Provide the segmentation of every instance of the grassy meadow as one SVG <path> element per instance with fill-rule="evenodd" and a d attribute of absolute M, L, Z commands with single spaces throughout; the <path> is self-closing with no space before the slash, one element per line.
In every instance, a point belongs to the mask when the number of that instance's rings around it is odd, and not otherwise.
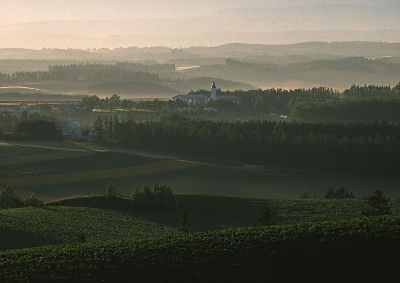
<path fill-rule="evenodd" d="M 0 210 L 0 229 L 2 232 L 0 236 L 0 249 L 10 249 L 61 244 L 74 243 L 79 243 L 79 234 L 84 233 L 86 240 L 92 242 L 110 239 L 121 239 L 128 238 L 134 240 L 173 234 L 174 230 L 152 222 L 147 221 L 142 218 L 129 215 L 122 212 L 88 208 L 52 207 L 45 207 L 39 208 L 25 208 Z"/>
<path fill-rule="evenodd" d="M 176 230 L 177 220 L 177 211 L 158 211 L 135 209 L 109 209 L 68 206 L 68 201 L 64 202 L 49 203 L 45 206 L 38 208 L 21 208 L 0 210 L 0 249 L 10 249 L 61 244 L 74 244 L 79 243 L 79 234 L 84 233 L 86 242 L 93 242 L 115 240 L 141 240 L 174 235 L 181 233 Z M 348 219 L 362 217 L 362 212 L 365 208 L 365 202 L 360 200 L 273 200 L 200 195 L 177 195 L 178 208 L 186 208 L 192 232 L 256 226 L 258 218 L 265 207 L 271 208 L 273 212 L 273 222 L 278 225 Z M 400 208 L 399 202 L 392 202 L 393 212 L 398 212 Z"/>
<path fill-rule="evenodd" d="M 20 190 L 34 193 L 48 200 L 67 196 L 96 194 L 103 193 L 106 185 L 111 181 L 116 184 L 122 193 L 128 194 L 137 186 L 149 185 L 157 183 L 169 185 L 176 194 L 198 194 L 221 195 L 257 198 L 298 198 L 305 195 L 311 198 L 323 196 L 329 188 L 335 189 L 342 187 L 354 193 L 356 197 L 366 196 L 376 189 L 380 189 L 393 198 L 400 197 L 399 187 L 400 181 L 396 179 L 377 179 L 320 172 L 305 171 L 292 169 L 268 168 L 210 163 L 202 161 L 186 161 L 173 156 L 159 156 L 155 154 L 145 154 L 78 143 L 62 142 L 58 143 L 0 143 L 0 184 L 16 186 Z"/>

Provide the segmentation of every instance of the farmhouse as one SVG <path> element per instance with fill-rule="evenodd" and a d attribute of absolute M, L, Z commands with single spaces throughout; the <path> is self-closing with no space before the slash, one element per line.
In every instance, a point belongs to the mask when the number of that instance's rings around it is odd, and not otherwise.
<path fill-rule="evenodd" d="M 0 111 L 15 112 L 23 112 L 28 110 L 28 105 L 24 103 L 23 104 L 15 103 L 0 103 Z"/>
<path fill-rule="evenodd" d="M 197 105 L 201 104 L 206 105 L 208 102 L 213 101 L 224 101 L 231 102 L 237 104 L 239 103 L 239 99 L 237 97 L 230 95 L 220 95 L 218 94 L 218 90 L 216 85 L 213 81 L 211 88 L 211 90 L 210 95 L 200 94 L 191 94 L 191 93 L 184 95 L 179 95 L 172 98 L 174 102 L 179 101 L 181 101 L 186 103 L 189 105 Z"/>
<path fill-rule="evenodd" d="M 60 121 L 59 120 L 58 125 L 60 128 L 64 137 L 73 139 L 77 139 L 81 137 L 82 136 L 82 132 L 81 125 L 80 121 L 74 120 L 69 120 L 65 121 Z"/>

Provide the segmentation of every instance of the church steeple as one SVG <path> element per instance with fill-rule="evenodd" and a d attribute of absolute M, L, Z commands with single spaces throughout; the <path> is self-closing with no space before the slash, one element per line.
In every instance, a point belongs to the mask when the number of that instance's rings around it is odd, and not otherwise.
<path fill-rule="evenodd" d="M 213 82 L 211 88 L 211 100 L 215 101 L 218 100 L 217 88 L 215 82 Z"/>

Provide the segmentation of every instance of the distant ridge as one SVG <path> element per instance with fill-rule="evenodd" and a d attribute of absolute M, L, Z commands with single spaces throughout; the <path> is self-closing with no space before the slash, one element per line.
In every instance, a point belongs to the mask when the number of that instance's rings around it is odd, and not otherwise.
<path fill-rule="evenodd" d="M 253 56 L 258 54 L 279 56 L 290 55 L 334 55 L 340 57 L 351 57 L 360 56 L 370 58 L 393 56 L 400 56 L 400 36 L 399 43 L 383 42 L 354 41 L 344 42 L 323 42 L 319 41 L 305 42 L 290 44 L 263 44 L 231 43 L 213 46 L 196 46 L 178 49 L 166 47 L 132 47 L 108 49 L 41 49 L 0 48 L 0 60 L 13 59 L 48 60 L 109 60 L 114 61 L 155 60 L 172 61 L 176 59 L 191 59 L 200 57 L 223 58 L 236 57 Z"/>

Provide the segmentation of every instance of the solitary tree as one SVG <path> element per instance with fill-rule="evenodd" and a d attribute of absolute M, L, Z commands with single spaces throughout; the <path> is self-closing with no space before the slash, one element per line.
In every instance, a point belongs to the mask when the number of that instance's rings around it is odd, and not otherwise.
<path fill-rule="evenodd" d="M 273 223 L 273 214 L 272 210 L 268 207 L 266 207 L 262 212 L 258 220 L 258 224 L 263 226 L 272 225 Z"/>
<path fill-rule="evenodd" d="M 373 194 L 366 198 L 367 207 L 364 211 L 363 214 L 368 217 L 375 216 L 387 215 L 390 214 L 390 199 L 389 199 L 385 197 L 383 192 L 379 190 L 376 190 Z"/>
<path fill-rule="evenodd" d="M 178 217 L 177 226 L 178 230 L 183 232 L 188 233 L 190 229 L 190 225 L 191 226 L 188 219 L 188 214 L 186 210 L 184 209 L 180 209 L 178 213 Z"/>
<path fill-rule="evenodd" d="M 109 198 L 114 198 L 118 196 L 118 194 L 116 190 L 116 188 L 112 182 L 111 182 L 107 185 L 106 190 L 106 197 Z"/>

